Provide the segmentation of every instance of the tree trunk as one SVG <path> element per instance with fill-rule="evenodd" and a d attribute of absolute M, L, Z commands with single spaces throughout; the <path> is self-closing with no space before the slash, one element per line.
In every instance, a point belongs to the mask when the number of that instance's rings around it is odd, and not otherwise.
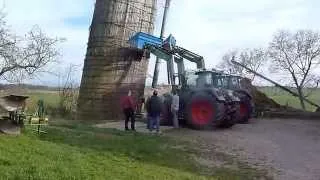
<path fill-rule="evenodd" d="M 306 110 L 305 105 L 303 98 L 304 94 L 303 96 L 303 92 L 301 88 L 298 88 L 298 91 L 300 103 L 303 110 Z"/>

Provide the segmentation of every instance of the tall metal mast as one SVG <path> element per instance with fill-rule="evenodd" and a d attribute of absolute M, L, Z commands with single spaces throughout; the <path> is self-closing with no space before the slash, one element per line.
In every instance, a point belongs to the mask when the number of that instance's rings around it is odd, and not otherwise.
<path fill-rule="evenodd" d="M 165 5 L 163 18 L 162 23 L 162 25 L 161 30 L 160 37 L 162 40 L 165 32 L 165 28 L 167 20 L 167 17 L 170 5 L 171 0 L 166 0 Z M 152 84 L 152 87 L 155 88 L 157 86 L 158 82 L 159 70 L 160 60 L 157 56 L 156 60 L 154 72 Z"/>

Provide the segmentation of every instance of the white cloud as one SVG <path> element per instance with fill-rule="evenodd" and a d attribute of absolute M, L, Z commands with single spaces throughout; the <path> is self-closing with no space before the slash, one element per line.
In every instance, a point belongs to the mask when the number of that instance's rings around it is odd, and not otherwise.
<path fill-rule="evenodd" d="M 66 38 L 68 40 L 62 45 L 63 55 L 60 65 L 56 68 L 59 69 L 71 63 L 77 64 L 81 64 L 83 63 L 89 31 L 89 25 L 93 11 L 94 4 L 94 0 L 84 0 L 80 1 L 76 0 L 6 0 L 0 0 L 0 4 L 4 4 L 4 10 L 7 14 L 6 20 L 7 18 L 8 23 L 17 34 L 22 35 L 31 29 L 33 25 L 39 25 L 48 35 L 58 37 Z M 33 83 L 57 84 L 58 80 L 55 76 L 45 75 L 45 77 L 40 80 L 36 79 L 32 81 Z M 76 20 L 80 17 L 82 21 L 80 25 L 68 23 L 68 21 Z M 78 79 L 82 78 L 80 70 L 78 74 Z"/>

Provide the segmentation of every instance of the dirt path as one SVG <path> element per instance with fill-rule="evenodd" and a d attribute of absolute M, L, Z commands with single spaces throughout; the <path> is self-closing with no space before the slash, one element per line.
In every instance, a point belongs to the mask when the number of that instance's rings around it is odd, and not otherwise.
<path fill-rule="evenodd" d="M 267 169 L 270 175 L 279 180 L 320 180 L 320 121 L 294 120 L 276 120 L 260 119 L 253 123 L 242 125 L 237 125 L 232 128 L 233 129 L 209 131 L 197 131 L 186 129 L 170 132 L 169 135 L 176 136 L 186 139 L 204 143 L 210 148 L 213 148 L 218 151 L 225 152 L 233 156 L 242 161 L 248 162 L 249 164 L 263 169 Z"/>

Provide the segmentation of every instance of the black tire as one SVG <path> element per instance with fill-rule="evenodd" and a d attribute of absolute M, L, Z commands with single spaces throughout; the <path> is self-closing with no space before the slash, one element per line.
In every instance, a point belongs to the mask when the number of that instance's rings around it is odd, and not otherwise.
<path fill-rule="evenodd" d="M 218 126 L 219 123 L 220 125 L 223 124 L 226 119 L 226 107 L 224 103 L 225 102 L 219 102 L 218 104 L 217 102 L 218 110 L 216 113 L 216 121 L 215 126 Z"/>
<path fill-rule="evenodd" d="M 165 126 L 172 126 L 173 124 L 171 109 L 171 105 L 172 99 L 169 95 L 164 95 L 163 97 L 164 99 L 163 104 L 162 111 L 160 119 L 160 125 Z"/>
<path fill-rule="evenodd" d="M 203 93 L 201 92 L 202 93 L 197 93 L 193 95 L 192 96 L 186 103 L 185 115 L 186 121 L 188 126 L 194 129 L 212 129 L 217 121 L 219 121 L 221 117 L 221 111 L 218 109 L 220 108 L 214 96 L 204 92 Z"/>
<path fill-rule="evenodd" d="M 235 111 L 232 115 L 231 118 L 231 122 L 232 120 L 233 125 L 237 124 L 239 119 L 240 113 L 240 104 L 236 104 L 234 105 L 235 107 Z"/>
<path fill-rule="evenodd" d="M 250 122 L 249 121 L 249 120 L 251 117 L 252 112 L 253 108 L 252 101 L 250 97 L 248 96 L 243 96 L 245 97 L 241 98 L 240 107 L 239 123 L 245 124 Z"/>
<path fill-rule="evenodd" d="M 240 106 L 239 104 L 235 104 L 233 105 L 232 106 L 234 112 L 228 116 L 226 112 L 225 115 L 223 122 L 222 120 L 219 126 L 221 128 L 230 128 L 237 123 L 239 119 L 240 110 Z"/>

